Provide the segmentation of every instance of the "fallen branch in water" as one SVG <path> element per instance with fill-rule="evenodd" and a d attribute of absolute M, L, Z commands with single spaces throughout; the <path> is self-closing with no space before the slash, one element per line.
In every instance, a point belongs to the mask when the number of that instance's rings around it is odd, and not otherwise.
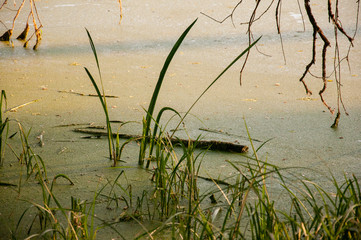
<path fill-rule="evenodd" d="M 242 136 L 226 132 L 222 131 L 223 130 L 218 130 L 207 128 L 199 128 L 199 130 L 200 130 L 213 133 L 222 134 L 228 136 L 232 136 L 245 139 L 248 140 L 250 139 L 247 137 Z M 252 141 L 261 142 L 260 140 L 252 138 Z"/>
<path fill-rule="evenodd" d="M 218 151 L 222 151 L 240 153 L 244 153 L 248 151 L 248 146 L 234 143 L 230 142 L 217 141 L 213 140 L 196 140 L 188 139 L 170 138 L 172 144 L 177 144 L 181 143 L 186 146 L 190 144 L 194 144 L 194 146 L 198 148 L 214 150 Z M 103 131 L 93 130 L 89 129 L 85 129 L 81 128 L 83 129 L 75 129 L 72 131 L 83 133 L 90 134 L 98 136 L 107 136 L 107 132 Z M 119 133 L 119 138 L 128 139 L 141 140 L 142 136 L 138 135 L 124 134 Z M 118 135 L 115 133 L 113 133 L 113 137 L 115 137 Z"/>

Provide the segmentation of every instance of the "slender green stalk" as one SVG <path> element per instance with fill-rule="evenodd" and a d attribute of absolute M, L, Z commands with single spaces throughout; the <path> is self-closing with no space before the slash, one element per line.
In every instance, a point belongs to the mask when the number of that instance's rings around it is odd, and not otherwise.
<path fill-rule="evenodd" d="M 7 137 L 5 135 L 4 146 L 3 143 L 3 134 L 6 126 L 8 126 L 8 118 L 6 118 L 3 122 L 3 114 L 2 116 L 3 110 L 3 103 L 4 105 L 4 109 L 6 109 L 6 95 L 5 90 L 3 90 L 1 91 L 0 102 L 0 166 L 2 166 L 3 162 L 4 155 L 5 151 L 5 146 Z"/>
<path fill-rule="evenodd" d="M 146 147 L 149 141 L 149 137 L 150 125 L 153 114 L 158 96 L 166 73 L 169 66 L 173 58 L 186 36 L 196 22 L 198 20 L 196 19 L 182 34 L 174 45 L 167 58 L 160 73 L 155 89 L 154 89 L 152 97 L 148 108 L 146 117 L 145 121 L 145 125 L 143 129 L 142 139 L 140 147 L 139 158 L 138 163 L 139 165 L 143 165 L 145 156 Z"/>
<path fill-rule="evenodd" d="M 85 70 L 94 87 L 96 91 L 104 111 L 106 119 L 106 123 L 108 136 L 108 140 L 109 158 L 111 160 L 116 158 L 116 156 L 112 156 L 115 154 L 116 149 L 113 141 L 112 132 L 109 116 L 108 111 L 106 99 L 104 89 L 103 82 L 101 74 L 100 67 L 96 50 L 94 43 L 90 34 L 88 30 L 86 28 L 86 30 L 89 40 L 93 54 L 95 58 L 99 75 L 101 86 L 102 93 L 101 93 L 97 84 L 92 75 L 86 67 L 84 67 Z"/>

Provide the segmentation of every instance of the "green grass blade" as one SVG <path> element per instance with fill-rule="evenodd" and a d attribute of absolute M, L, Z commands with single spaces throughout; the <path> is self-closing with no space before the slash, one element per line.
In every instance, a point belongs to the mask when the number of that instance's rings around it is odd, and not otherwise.
<path fill-rule="evenodd" d="M 6 110 L 6 94 L 5 90 L 3 90 L 1 91 L 0 102 L 0 166 L 2 165 L 3 161 L 2 162 L 4 153 L 4 147 L 6 143 L 6 136 L 5 138 L 5 142 L 3 146 L 3 131 L 8 122 L 8 118 L 7 117 L 3 123 L 3 116 L 2 118 L 3 109 L 2 111 L 3 105 L 3 100 L 4 102 L 4 106 Z"/>
<path fill-rule="evenodd" d="M 107 127 L 108 134 L 109 150 L 109 156 L 111 160 L 112 158 L 112 149 L 115 149 L 114 148 L 112 138 L 112 132 L 109 117 L 106 104 L 104 100 L 105 98 L 105 94 L 103 100 L 103 96 L 100 91 L 92 75 L 86 67 L 84 67 L 85 70 L 95 89 L 97 93 L 99 99 L 103 108 L 104 114 L 105 112 Z M 112 147 L 113 145 L 113 148 Z"/>
<path fill-rule="evenodd" d="M 149 155 L 152 155 L 154 146 L 155 140 L 158 130 L 158 129 L 162 115 L 165 111 L 169 111 L 173 112 L 181 118 L 181 115 L 174 109 L 170 107 L 163 107 L 159 112 L 157 116 L 157 118 L 155 122 L 153 133 L 151 140 L 150 145 Z M 150 161 L 148 160 L 146 169 L 147 167 L 148 169 Z M 159 136 L 161 136 L 162 132 L 160 132 Z"/>
<path fill-rule="evenodd" d="M 147 111 L 147 114 L 145 122 L 145 126 L 143 130 L 143 138 L 141 144 L 138 163 L 139 165 L 143 165 L 144 161 L 146 146 L 148 141 L 149 141 L 148 137 L 150 128 L 150 124 L 156 103 L 165 75 L 170 64 L 173 58 L 186 36 L 190 30 L 194 25 L 196 23 L 197 19 L 182 33 L 182 34 L 174 45 L 167 58 L 160 73 L 155 89 L 154 89 L 152 97 Z"/>
<path fill-rule="evenodd" d="M 114 142 L 112 136 L 112 132 L 109 118 L 108 113 L 107 106 L 104 89 L 101 73 L 100 68 L 99 62 L 96 50 L 95 45 L 90 34 L 88 30 L 86 29 L 92 51 L 95 58 L 99 75 L 102 89 L 102 95 L 94 79 L 86 67 L 85 69 L 94 87 L 101 102 L 103 109 L 104 112 L 106 116 L 106 120 L 108 136 L 109 157 L 111 160 L 112 158 L 113 149 L 115 149 Z"/>
<path fill-rule="evenodd" d="M 91 36 L 88 30 L 85 27 L 88 36 L 92 51 L 96 61 L 97 66 L 99 73 L 100 79 L 101 77 L 100 66 L 99 64 L 98 57 L 97 55 L 95 46 Z"/>

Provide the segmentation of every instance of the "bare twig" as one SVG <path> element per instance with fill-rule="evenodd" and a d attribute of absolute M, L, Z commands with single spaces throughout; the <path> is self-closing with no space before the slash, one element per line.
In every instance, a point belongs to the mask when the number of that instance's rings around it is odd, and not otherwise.
<path fill-rule="evenodd" d="M 120 13 L 120 18 L 119 23 L 120 25 L 123 16 L 122 11 L 122 4 L 121 0 L 118 0 L 119 7 Z"/>
<path fill-rule="evenodd" d="M 285 66 L 286 64 L 286 58 L 284 48 L 282 36 L 281 29 L 280 30 L 281 22 L 281 12 L 282 0 L 278 0 L 277 6 L 276 9 L 275 18 L 276 16 L 276 21 L 277 31 L 280 37 L 280 38 L 282 53 L 284 60 Z"/>
<path fill-rule="evenodd" d="M 248 33 L 248 37 L 249 45 L 251 44 L 252 38 L 252 33 L 251 28 L 252 24 L 254 21 L 258 7 L 259 7 L 260 1 L 257 1 L 249 21 L 247 33 Z M 242 85 L 242 75 L 246 65 L 250 52 L 250 49 L 246 54 L 245 59 L 241 68 L 240 73 L 240 85 Z"/>
<path fill-rule="evenodd" d="M 302 19 L 303 27 L 303 31 L 305 31 L 305 23 L 303 14 L 301 8 L 299 0 L 297 0 L 299 11 Z"/>

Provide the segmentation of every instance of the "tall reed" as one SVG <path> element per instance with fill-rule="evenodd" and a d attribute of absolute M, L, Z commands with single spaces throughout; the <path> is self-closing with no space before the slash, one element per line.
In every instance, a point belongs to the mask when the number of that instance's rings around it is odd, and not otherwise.
<path fill-rule="evenodd" d="M 148 109 L 146 113 L 146 117 L 143 121 L 143 130 L 142 139 L 140 147 L 139 157 L 138 162 L 139 165 L 143 165 L 144 163 L 146 149 L 149 142 L 150 136 L 150 127 L 152 119 L 154 119 L 153 115 L 158 95 L 159 95 L 160 89 L 163 83 L 164 78 L 172 59 L 188 33 L 196 22 L 197 18 L 182 34 L 179 38 L 174 45 L 167 58 L 165 62 L 161 71 L 150 102 Z M 221 72 L 199 96 L 187 111 L 180 121 L 176 129 L 180 126 L 185 118 L 196 104 L 202 97 L 211 87 L 214 83 L 218 81 L 223 74 L 235 63 L 245 54 L 258 42 L 261 37 L 260 37 L 251 44 L 240 54 Z M 156 122 L 155 125 L 159 125 L 159 122 Z M 149 166 L 149 164 L 146 165 Z"/>
<path fill-rule="evenodd" d="M 101 88 L 101 92 L 97 84 L 89 70 L 85 67 L 84 68 L 95 89 L 102 106 L 106 119 L 107 133 L 108 141 L 109 159 L 114 161 L 114 165 L 116 165 L 117 157 L 117 152 L 118 152 L 113 139 L 111 126 L 108 111 L 106 98 L 104 88 L 101 72 L 98 58 L 95 46 L 91 36 L 88 30 L 86 28 L 86 30 L 90 44 L 96 63 L 98 71 L 100 82 Z"/>
<path fill-rule="evenodd" d="M 3 108 L 5 111 L 6 107 L 6 95 L 5 90 L 3 90 L 1 91 L 0 102 L 0 166 L 2 166 L 5 152 L 6 139 L 7 139 L 7 134 L 4 134 L 5 132 L 5 131 L 6 126 L 8 130 L 8 123 L 9 119 L 7 117 L 4 121 L 3 118 Z"/>
<path fill-rule="evenodd" d="M 185 30 L 176 42 L 168 55 L 160 73 L 157 83 L 153 92 L 153 94 L 147 111 L 145 120 L 143 120 L 143 124 L 144 124 L 141 144 L 140 147 L 139 158 L 138 163 L 139 165 L 143 165 L 145 156 L 146 148 L 149 141 L 149 134 L 151 121 L 153 117 L 153 114 L 158 96 L 165 76 L 168 68 L 172 60 L 178 49 L 188 33 L 194 25 L 196 23 L 197 19 L 196 20 L 192 22 L 190 26 Z"/>

